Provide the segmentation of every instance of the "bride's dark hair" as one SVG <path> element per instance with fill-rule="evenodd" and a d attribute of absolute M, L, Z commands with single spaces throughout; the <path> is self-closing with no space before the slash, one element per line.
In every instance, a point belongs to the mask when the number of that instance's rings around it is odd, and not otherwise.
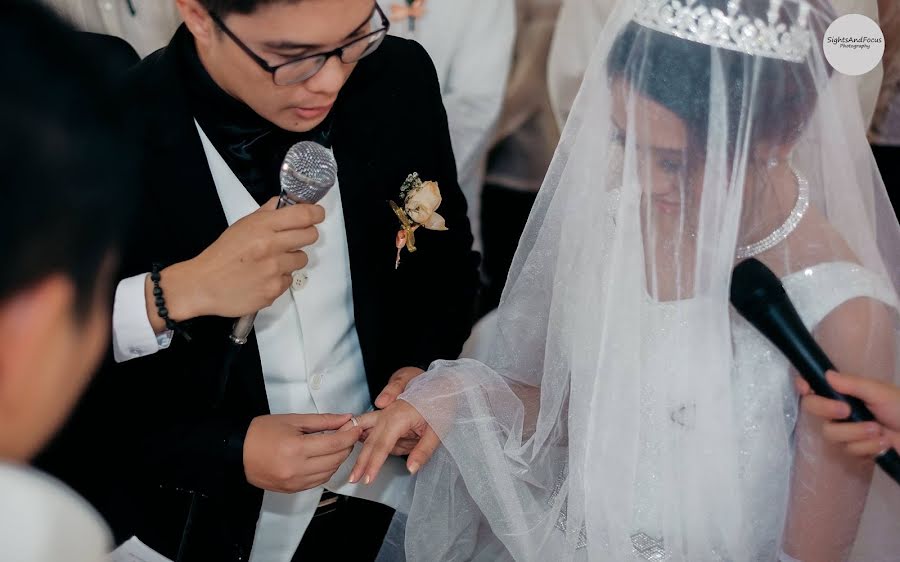
<path fill-rule="evenodd" d="M 816 83 L 830 76 L 831 67 L 817 68 L 818 56 L 799 63 L 765 57 L 755 56 L 685 40 L 630 22 L 616 38 L 606 63 L 610 80 L 624 79 L 639 93 L 665 107 L 684 120 L 694 147 L 705 147 L 707 131 L 710 125 L 712 72 L 714 68 L 722 72 L 726 93 L 727 134 L 729 154 L 733 153 L 742 119 L 747 117 L 752 125 L 749 135 L 749 142 L 766 142 L 780 145 L 792 143 L 800 135 L 816 104 Z M 741 9 L 747 15 L 765 21 L 767 2 L 745 2 Z M 813 0 L 808 2 L 813 10 L 833 16 L 833 8 L 828 0 Z M 811 23 L 820 18 L 810 18 L 812 35 L 812 49 L 821 49 L 823 30 Z M 787 3 L 782 9 L 783 21 L 796 21 L 797 3 Z M 703 4 L 711 8 L 725 9 L 726 0 L 702 0 Z"/>

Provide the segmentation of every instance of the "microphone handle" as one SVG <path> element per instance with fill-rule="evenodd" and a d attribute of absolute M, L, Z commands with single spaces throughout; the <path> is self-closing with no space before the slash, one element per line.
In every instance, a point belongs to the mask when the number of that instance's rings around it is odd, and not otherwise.
<path fill-rule="evenodd" d="M 890 448 L 876 458 L 876 462 L 882 470 L 896 482 L 900 485 L 900 455 L 895 449 Z"/>
<path fill-rule="evenodd" d="M 244 345 L 247 341 L 249 334 L 253 327 L 257 313 L 255 312 L 241 317 L 236 320 L 233 326 L 232 334 L 229 336 L 229 340 L 235 345 Z M 293 205 L 296 203 L 289 199 L 286 193 L 282 191 L 276 208 L 280 209 L 286 206 Z"/>
<path fill-rule="evenodd" d="M 258 313 L 255 312 L 241 317 L 236 320 L 234 324 L 232 334 L 228 337 L 232 343 L 236 345 L 242 345 L 246 343 L 250 332 L 252 330 L 256 317 Z"/>
<path fill-rule="evenodd" d="M 846 403 L 851 406 L 851 414 L 848 420 L 856 422 L 871 421 L 875 419 L 863 402 L 854 397 L 841 394 L 835 391 L 827 381 L 825 375 L 828 370 L 836 370 L 833 364 L 806 328 L 790 301 L 786 298 L 777 304 L 762 307 L 760 326 L 761 330 L 786 357 L 817 395 Z"/>
<path fill-rule="evenodd" d="M 836 370 L 827 356 L 806 328 L 789 299 L 785 296 L 784 300 L 776 304 L 764 307 L 753 323 L 782 352 L 817 395 L 847 403 L 851 408 L 851 415 L 844 421 L 861 422 L 877 420 L 862 401 L 854 397 L 841 394 L 834 390 L 826 379 L 825 374 L 828 370 Z M 900 485 L 900 456 L 895 449 L 890 448 L 876 458 L 877 464 L 896 482 Z"/>

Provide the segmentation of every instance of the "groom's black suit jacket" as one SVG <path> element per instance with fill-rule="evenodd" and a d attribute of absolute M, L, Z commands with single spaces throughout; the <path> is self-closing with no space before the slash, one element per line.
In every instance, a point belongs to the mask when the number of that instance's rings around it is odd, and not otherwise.
<path fill-rule="evenodd" d="M 456 358 L 469 331 L 478 279 L 464 197 L 459 189 L 447 124 L 435 71 L 427 53 L 416 43 L 388 36 L 379 50 L 359 63 L 340 94 L 333 110 L 333 146 L 337 160 L 351 270 L 355 318 L 369 387 L 373 400 L 397 369 L 407 366 L 427 367 L 434 359 Z M 247 560 L 264 492 L 246 483 L 242 462 L 243 439 L 251 419 L 269 412 L 257 343 L 252 336 L 236 360 L 222 409 L 212 407 L 233 320 L 208 316 L 189 323 L 190 343 L 177 336 L 169 349 L 117 365 L 108 358 L 69 423 L 37 463 L 74 487 L 94 504 L 113 527 L 118 542 L 135 535 L 165 555 L 175 558 L 192 498 L 198 498 L 189 539 L 190 560 Z M 228 227 L 178 72 L 175 50 L 171 45 L 139 63 L 128 76 L 126 92 L 134 114 L 134 132 L 140 136 L 148 165 L 139 179 L 142 193 L 134 234 L 123 249 L 120 279 L 149 271 L 153 262 L 170 264 L 194 258 Z M 387 201 L 398 198 L 400 185 L 410 172 L 439 182 L 444 199 L 439 211 L 445 217 L 449 232 L 417 231 L 418 252 L 404 254 L 400 268 L 395 270 L 395 237 L 399 224 Z"/>

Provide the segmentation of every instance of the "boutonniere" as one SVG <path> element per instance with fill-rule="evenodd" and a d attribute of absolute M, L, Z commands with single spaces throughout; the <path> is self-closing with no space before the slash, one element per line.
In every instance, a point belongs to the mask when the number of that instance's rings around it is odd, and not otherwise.
<path fill-rule="evenodd" d="M 422 181 L 416 173 L 411 173 L 401 185 L 400 198 L 403 208 L 393 201 L 388 202 L 401 223 L 401 228 L 397 233 L 395 242 L 397 250 L 395 269 L 399 267 L 401 253 L 404 247 L 411 253 L 416 251 L 414 233 L 420 227 L 430 230 L 439 231 L 448 231 L 443 217 L 436 212 L 442 201 L 440 190 L 437 182 L 431 181 Z"/>

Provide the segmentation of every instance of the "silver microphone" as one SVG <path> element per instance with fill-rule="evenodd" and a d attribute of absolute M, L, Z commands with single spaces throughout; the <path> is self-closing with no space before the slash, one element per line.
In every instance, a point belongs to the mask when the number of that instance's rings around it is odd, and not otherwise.
<path fill-rule="evenodd" d="M 313 141 L 301 141 L 292 146 L 287 153 L 281 167 L 280 174 L 281 193 L 277 208 L 293 205 L 299 203 L 314 204 L 321 200 L 337 181 L 337 165 L 331 151 Z M 240 317 L 235 323 L 230 339 L 236 346 L 245 344 L 254 323 L 257 312 Z"/>

